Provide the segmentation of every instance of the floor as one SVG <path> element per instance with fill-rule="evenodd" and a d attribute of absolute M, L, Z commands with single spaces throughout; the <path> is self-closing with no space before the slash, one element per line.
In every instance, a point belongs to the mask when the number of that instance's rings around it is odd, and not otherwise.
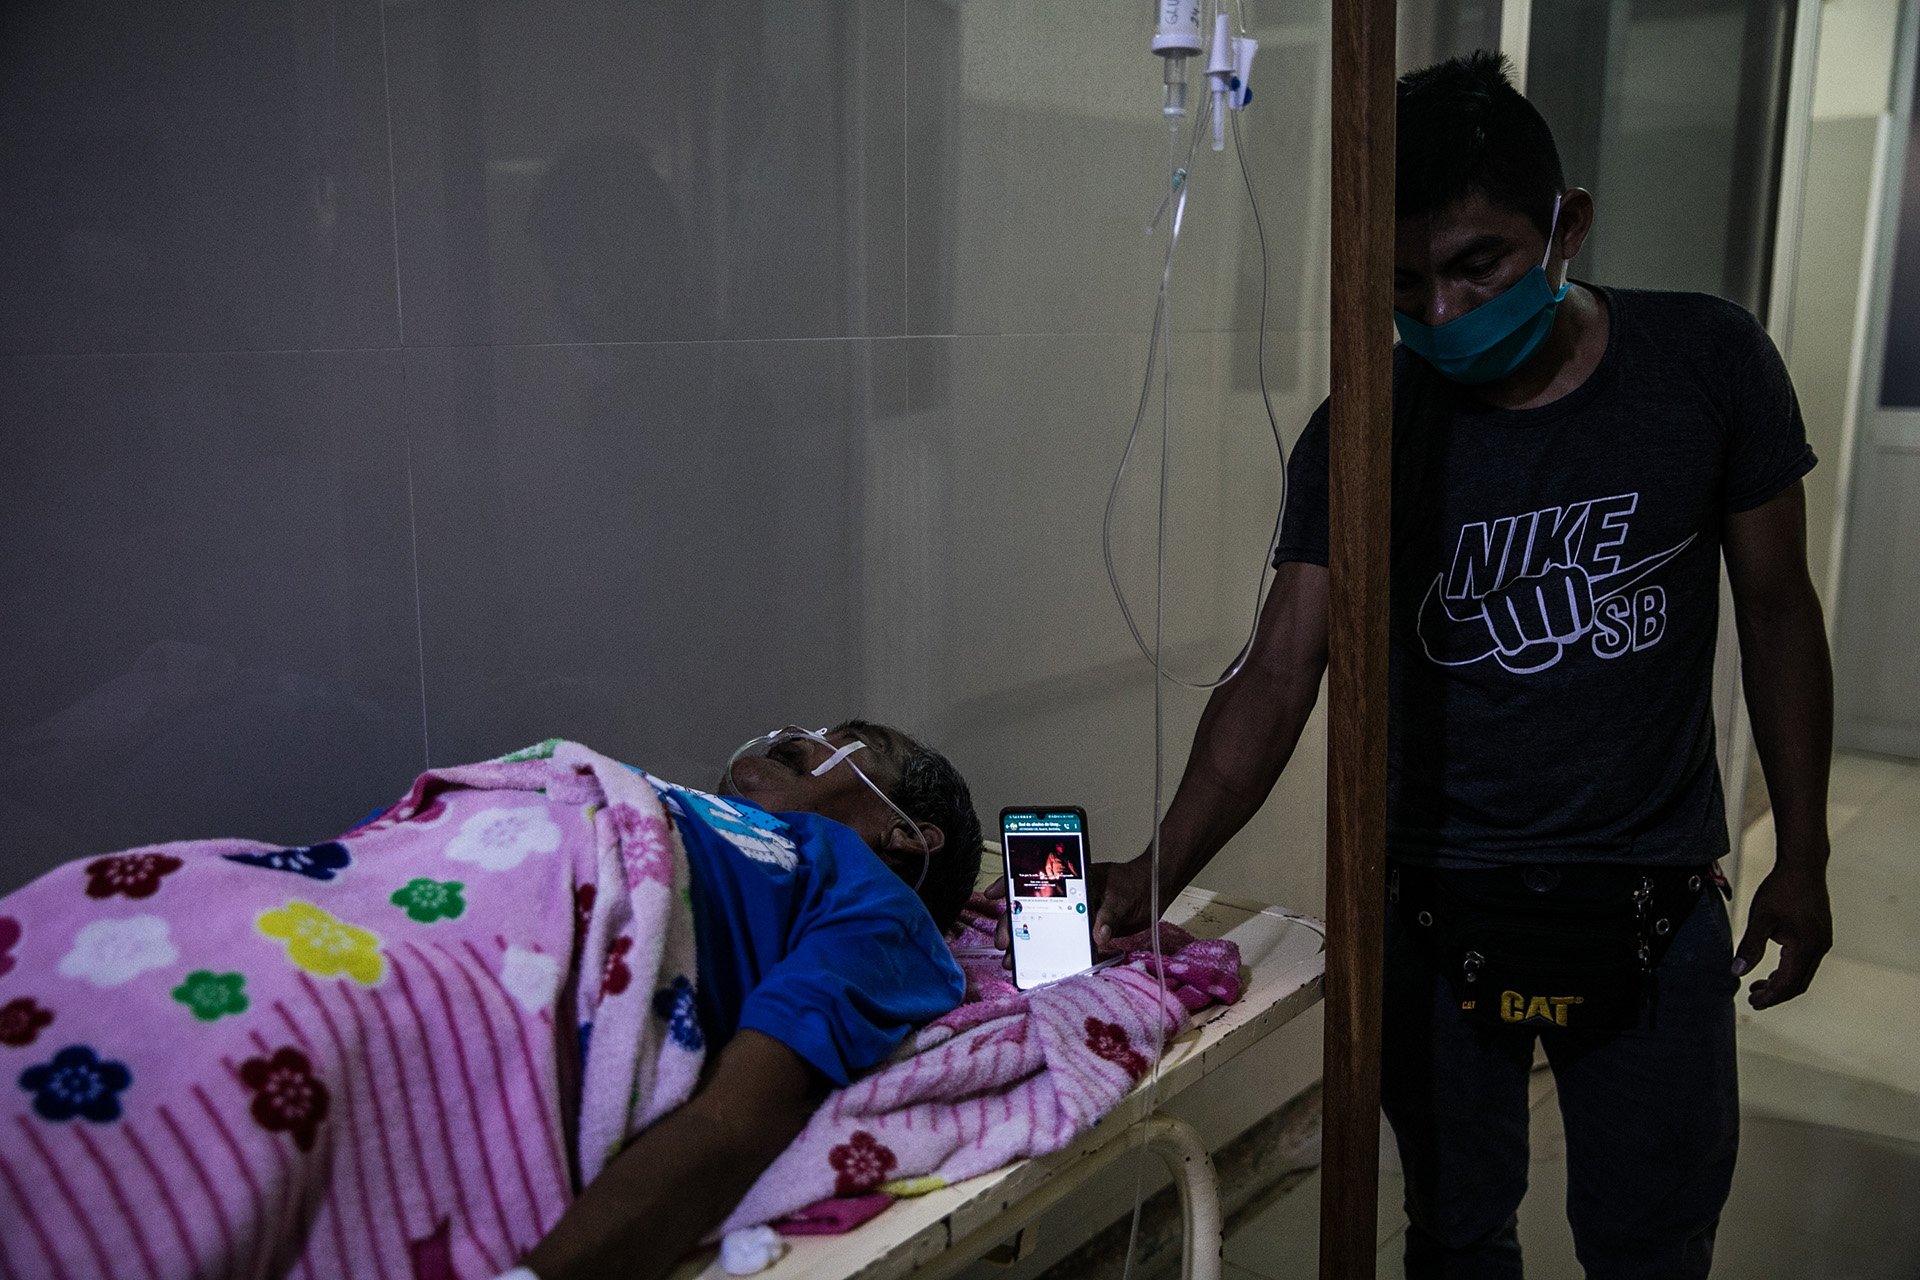
<path fill-rule="evenodd" d="M 1719 1232 L 1715 1274 L 1740 1280 L 1920 1280 L 1920 977 L 1920 763 L 1844 755 L 1835 761 L 1830 811 L 1834 855 L 1829 877 L 1837 939 L 1811 990 L 1799 1000 L 1758 1015 L 1741 1005 L 1742 1152 L 1733 1192 Z M 1520 1232 L 1529 1280 L 1580 1280 L 1562 1208 L 1565 1187 L 1559 1117 L 1548 1072 L 1534 1076 L 1532 1185 L 1520 1211 Z M 1226 1247 L 1228 1280 L 1292 1280 L 1317 1274 L 1317 1175 L 1232 1236 Z M 1378 1275 L 1401 1278 L 1400 1182 L 1390 1143 L 1383 1142 Z M 1738 938 L 1747 899 L 1773 862 L 1771 819 L 1763 817 L 1748 830 L 1739 867 L 1735 933 Z"/>

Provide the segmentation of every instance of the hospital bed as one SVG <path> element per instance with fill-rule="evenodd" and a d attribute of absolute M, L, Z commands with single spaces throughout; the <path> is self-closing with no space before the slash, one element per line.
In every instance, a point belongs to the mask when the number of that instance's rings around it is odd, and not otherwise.
<path fill-rule="evenodd" d="M 1071 1146 L 1051 1156 L 1024 1160 L 929 1194 L 900 1200 L 870 1222 L 844 1235 L 790 1238 L 788 1253 L 760 1275 L 770 1280 L 934 1280 L 953 1275 L 1013 1239 L 1039 1215 L 1126 1154 L 1146 1148 L 1163 1160 L 1180 1194 L 1185 1229 L 1181 1275 L 1188 1280 L 1218 1280 L 1222 1239 L 1219 1187 L 1206 1148 L 1190 1125 L 1149 1105 L 1149 1088 L 1143 1081 L 1114 1111 Z M 1174 1098 L 1321 999 L 1325 960 L 1323 924 L 1310 917 L 1191 888 L 1177 895 L 1164 917 L 1199 937 L 1227 937 L 1239 945 L 1246 987 L 1239 1001 L 1199 1012 L 1188 1031 L 1168 1044 L 1157 1088 L 1157 1103 Z M 711 1251 L 683 1263 L 675 1280 L 723 1280 L 726 1274 Z"/>

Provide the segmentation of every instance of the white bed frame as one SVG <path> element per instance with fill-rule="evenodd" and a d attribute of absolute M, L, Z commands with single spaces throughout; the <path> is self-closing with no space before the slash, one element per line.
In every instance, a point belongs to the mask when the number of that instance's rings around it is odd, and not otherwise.
<path fill-rule="evenodd" d="M 1146 1147 L 1163 1159 L 1180 1194 L 1185 1225 L 1182 1270 L 1185 1280 L 1218 1280 L 1221 1268 L 1222 1226 L 1219 1190 L 1210 1157 L 1197 1132 L 1180 1120 L 1148 1106 L 1144 1081 L 1106 1118 L 1065 1150 L 1050 1156 L 1022 1161 L 929 1194 L 900 1200 L 869 1223 L 843 1235 L 790 1238 L 788 1253 L 760 1275 L 772 1280 L 942 1280 L 1018 1236 L 1040 1214 L 1127 1153 Z M 1157 1088 L 1160 1103 L 1176 1096 L 1320 1000 L 1325 969 L 1324 926 L 1314 918 L 1190 888 L 1177 896 L 1164 917 L 1201 937 L 1227 937 L 1239 944 L 1246 987 L 1238 1002 L 1202 1011 L 1188 1031 L 1168 1045 Z M 725 1274 L 711 1250 L 690 1259 L 674 1274 L 681 1280 L 723 1280 Z M 1024 1254 L 1024 1240 L 1008 1253 Z"/>

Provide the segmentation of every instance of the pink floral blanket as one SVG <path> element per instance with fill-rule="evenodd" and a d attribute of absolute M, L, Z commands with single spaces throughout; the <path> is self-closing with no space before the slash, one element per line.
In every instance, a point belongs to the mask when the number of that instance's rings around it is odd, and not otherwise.
<path fill-rule="evenodd" d="M 66 865 L 0 901 L 0 1262 L 0 1275 L 66 1277 L 257 1276 L 486 1277 L 515 1264 L 625 1139 L 692 1094 L 702 1058 L 692 1002 L 694 951 L 685 854 L 645 777 L 575 744 L 554 743 L 487 764 L 426 773 L 393 809 L 335 841 L 295 850 L 236 840 L 167 844 Z"/>
<path fill-rule="evenodd" d="M 800 1136 L 759 1179 L 725 1225 L 728 1230 L 786 1217 L 782 1230 L 807 1235 L 850 1229 L 886 1207 L 887 1197 L 925 1193 L 1013 1162 L 1061 1150 L 1108 1114 L 1149 1070 L 1158 1047 L 1186 1029 L 1191 1011 L 1237 999 L 1241 989 L 1238 947 L 1226 940 L 1198 940 L 1173 925 L 1159 925 L 1166 990 L 1154 973 L 1150 934 L 1120 940 L 1118 964 L 1021 993 L 1008 979 L 992 942 L 999 904 L 976 897 L 952 946 L 968 977 L 967 1002 L 912 1037 L 892 1064 L 831 1095 Z"/>

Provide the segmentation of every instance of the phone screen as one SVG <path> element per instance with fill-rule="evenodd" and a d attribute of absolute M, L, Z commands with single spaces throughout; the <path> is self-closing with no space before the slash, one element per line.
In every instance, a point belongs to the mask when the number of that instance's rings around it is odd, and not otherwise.
<path fill-rule="evenodd" d="M 1026 989 L 1089 969 L 1093 963 L 1092 926 L 1087 889 L 1088 850 L 1085 814 L 1075 807 L 1002 811 L 1002 838 L 1007 880 L 1014 978 L 1018 988 Z"/>

